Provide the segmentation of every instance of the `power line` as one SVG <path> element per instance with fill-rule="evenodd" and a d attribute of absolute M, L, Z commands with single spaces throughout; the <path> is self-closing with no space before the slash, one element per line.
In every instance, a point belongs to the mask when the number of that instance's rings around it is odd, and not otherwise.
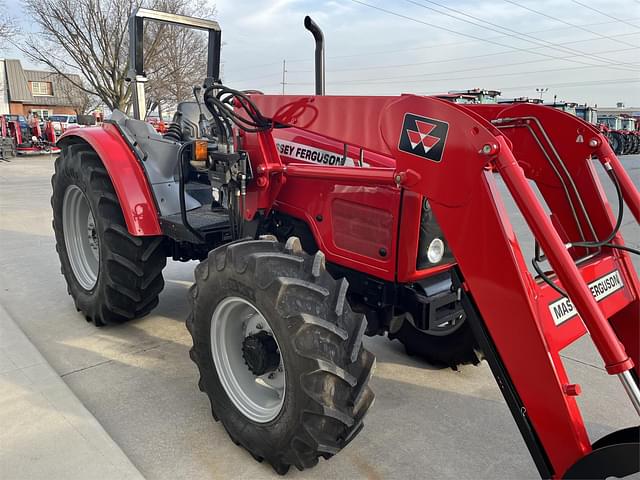
<path fill-rule="evenodd" d="M 358 58 L 383 55 L 387 54 L 404 53 L 409 51 L 430 49 L 440 47 L 462 45 L 471 42 L 467 41 L 460 42 L 451 42 L 435 44 L 417 47 L 404 47 L 399 49 L 385 50 L 380 50 L 363 53 L 327 56 L 327 59 L 335 59 Z M 263 64 L 255 64 L 235 70 L 236 72 L 276 65 L 280 65 L 280 61 Z M 600 22 L 581 25 L 575 25 L 576 28 L 591 26 L 597 26 L 608 25 L 619 22 L 615 21 L 608 21 L 606 22 Z M 542 33 L 560 30 L 567 31 L 563 28 L 556 27 L 526 32 L 527 34 Z M 301 58 L 297 59 L 289 60 L 289 63 L 309 63 L 314 60 L 311 58 Z M 577 40 L 569 42 L 564 42 L 559 45 L 565 45 L 586 42 L 594 40 L 592 37 L 587 39 Z M 635 32 L 633 33 L 628 33 L 613 35 L 610 38 L 614 39 L 620 37 L 639 34 Z M 503 38 L 509 35 L 503 34 L 487 38 L 491 40 Z M 639 16 L 628 20 L 640 20 Z M 530 50 L 534 50 L 545 47 L 535 47 Z"/>
<path fill-rule="evenodd" d="M 414 67 L 418 66 L 452 62 L 457 61 L 490 57 L 493 58 L 500 55 L 512 54 L 512 50 L 506 50 L 501 52 L 478 55 L 445 58 L 445 59 L 416 62 L 401 64 L 384 64 L 371 66 L 355 67 L 331 69 L 327 69 L 327 73 L 345 72 L 352 71 L 380 70 L 392 68 Z M 263 79 L 279 75 L 278 73 L 274 73 L 248 79 L 239 79 L 238 82 L 245 82 Z M 615 53 L 627 51 L 640 48 L 639 46 L 627 49 L 618 49 L 595 52 L 597 54 Z M 508 63 L 510 64 L 493 65 L 483 68 L 498 68 L 522 64 L 520 63 Z M 287 73 L 309 73 L 314 70 L 291 70 L 287 69 Z M 585 42 L 591 40 L 575 40 L 570 42 L 563 42 L 562 45 Z M 554 59 L 543 59 L 530 61 L 530 63 L 536 63 L 552 61 Z M 636 32 L 617 35 L 622 36 L 640 35 L 640 32 Z M 280 65 L 279 61 L 269 65 Z M 569 58 L 573 55 L 569 55 L 565 57 L 560 58 Z M 434 48 L 431 46 L 422 48 Z M 239 71 L 233 71 L 235 75 Z M 448 73 L 446 72 L 437 72 L 435 73 Z M 547 48 L 545 47 L 535 47 L 538 48 Z M 601 66 L 606 67 L 606 65 Z"/>
<path fill-rule="evenodd" d="M 506 64 L 481 67 L 477 67 L 457 70 L 415 75 L 410 75 L 387 77 L 382 77 L 375 79 L 353 80 L 332 82 L 335 83 L 378 83 L 379 80 L 403 80 L 412 77 L 420 77 L 433 78 L 434 75 L 440 75 L 462 73 L 480 70 L 494 69 L 500 67 L 508 67 L 532 64 L 547 60 L 533 60 L 531 61 L 526 61 Z M 502 76 L 519 75 L 529 73 L 542 73 L 593 68 L 608 68 L 608 66 L 602 65 L 587 65 L 587 66 L 556 68 L 523 72 L 517 72 L 495 73 L 478 77 L 463 77 L 466 78 L 489 78 L 493 76 L 498 77 Z M 640 47 L 630 48 L 625 50 L 630 50 L 639 49 Z M 612 50 L 607 52 L 624 51 L 624 50 Z M 441 80 L 437 78 L 433 80 Z M 414 81 L 421 81 L 417 79 Z"/>
<path fill-rule="evenodd" d="M 548 47 L 560 48 L 568 52 L 575 53 L 577 56 L 591 58 L 609 64 L 615 63 L 608 59 L 589 54 L 582 51 L 565 47 L 556 43 L 547 41 L 538 37 L 527 34 L 524 34 L 512 29 L 466 13 L 443 5 L 431 0 L 425 0 L 427 3 L 435 5 L 444 9 L 478 21 L 467 20 L 425 5 L 421 2 L 413 0 L 404 0 L 419 7 L 454 19 L 463 22 L 491 31 L 502 33 L 501 31 L 487 26 L 487 24 L 512 33 L 506 34 L 510 37 L 536 44 Z"/>
<path fill-rule="evenodd" d="M 638 29 L 638 26 L 632 24 L 625 20 L 612 16 L 607 13 L 587 5 L 576 0 L 572 0 L 572 2 L 606 17 L 626 24 Z"/>
<path fill-rule="evenodd" d="M 575 87 L 580 87 L 598 85 L 623 85 L 635 83 L 640 83 L 640 79 L 636 78 L 623 78 L 621 79 L 607 79 L 591 81 L 575 82 L 549 83 L 544 83 L 549 87 L 564 87 L 568 88 Z M 535 84 L 525 85 L 501 86 L 497 86 L 496 88 L 501 91 L 524 90 L 534 88 L 539 86 L 539 82 Z M 392 91 L 375 91 L 379 95 L 396 95 L 403 90 L 400 89 L 395 89 Z M 426 92 L 412 92 L 417 95 L 435 95 L 443 92 L 440 91 L 432 91 Z M 260 86 L 264 89 L 272 88 L 276 89 L 280 87 L 280 83 L 274 83 Z M 314 85 L 312 84 L 288 84 L 291 85 Z"/>
<path fill-rule="evenodd" d="M 332 81 L 331 84 L 355 84 L 364 83 L 379 84 L 390 83 L 381 80 L 404 80 L 405 82 L 414 83 L 421 80 L 408 81 L 409 78 L 432 78 L 435 76 L 486 70 L 533 64 L 536 63 L 553 61 L 549 59 L 539 59 L 519 62 L 468 68 L 457 70 L 449 70 L 419 74 L 406 75 L 386 77 L 380 77 L 373 79 L 357 79 Z M 504 74 L 494 73 L 495 74 L 479 77 L 465 77 L 468 78 L 489 78 L 493 76 L 517 75 L 524 73 L 540 73 L 561 71 L 588 68 L 610 68 L 606 65 L 587 65 L 587 66 L 563 68 L 558 68 L 528 72 L 502 73 Z M 602 54 L 623 52 L 640 49 L 640 47 L 634 47 L 625 49 L 616 49 L 596 52 Z M 237 82 L 244 83 L 251 81 L 259 80 L 263 78 L 270 78 L 279 74 L 272 74 L 247 80 L 242 79 Z M 459 57 L 458 60 L 473 58 L 473 59 L 485 56 L 492 56 L 490 54 L 480 56 L 464 57 Z M 430 62 L 422 62 L 420 63 L 412 64 L 412 66 L 432 63 Z M 295 85 L 311 84 L 312 83 L 299 82 Z M 383 68 L 389 68 L 394 67 L 393 65 L 388 65 Z M 620 63 L 621 66 L 626 63 Z M 436 81 L 441 79 L 435 78 Z M 381 69 L 384 67 L 376 67 Z"/>
<path fill-rule="evenodd" d="M 517 51 L 530 52 L 536 55 L 557 59 L 557 57 L 539 52 L 533 52 L 530 50 L 482 38 L 474 35 L 461 32 L 445 27 L 426 22 L 374 5 L 366 3 L 360 0 L 351 0 L 352 2 L 401 18 L 437 29 L 476 40 L 512 49 Z M 567 61 L 587 65 L 594 65 L 577 60 L 565 60 Z M 628 71 L 628 69 L 611 66 L 610 68 Z"/>
<path fill-rule="evenodd" d="M 640 79 L 636 78 L 627 78 L 625 79 L 611 79 L 595 81 L 574 82 L 556 83 L 544 83 L 550 87 L 577 86 L 605 85 L 618 84 L 640 83 Z M 515 89 L 520 90 L 528 88 L 534 88 L 540 84 L 533 84 L 531 85 L 524 85 L 508 87 L 501 87 L 501 90 L 513 90 Z"/>
<path fill-rule="evenodd" d="M 259 80 L 266 78 L 275 77 L 280 76 L 280 73 L 272 73 L 274 74 L 270 74 L 262 75 L 260 76 L 247 79 L 243 79 L 242 81 L 247 82 Z"/>
<path fill-rule="evenodd" d="M 398 83 L 406 84 L 411 83 L 434 83 L 436 82 L 449 81 L 501 77 L 543 73 L 548 73 L 564 71 L 580 70 L 596 68 L 602 68 L 605 66 L 597 65 L 590 65 L 588 66 L 582 66 L 540 70 L 513 72 L 509 72 L 497 74 L 495 73 L 480 75 L 457 77 L 437 78 L 433 78 L 433 75 L 426 75 L 423 78 L 408 80 L 406 76 L 396 77 L 384 77 L 376 79 L 353 80 L 339 81 L 331 81 L 330 85 L 388 85 Z M 301 82 L 303 83 L 289 83 L 292 85 L 311 85 L 314 83 Z M 446 74 L 451 73 L 462 73 L 468 70 L 461 70 L 453 72 L 442 72 Z M 640 77 L 637 79 L 640 81 Z"/>
<path fill-rule="evenodd" d="M 540 11 L 536 10 L 512 0 L 503 0 L 506 2 L 518 6 L 518 7 L 544 17 L 563 24 L 569 26 L 573 28 L 577 28 L 583 31 L 596 35 L 600 38 L 606 39 L 614 41 L 625 44 L 629 46 L 636 46 L 627 42 L 621 41 L 615 39 L 611 36 L 604 35 L 596 31 L 584 27 L 586 26 L 577 25 L 559 18 L 552 16 Z M 636 26 L 633 27 L 637 28 Z"/>
<path fill-rule="evenodd" d="M 465 56 L 461 57 L 455 57 L 439 60 L 433 60 L 422 62 L 417 62 L 402 64 L 386 64 L 374 66 L 356 67 L 332 69 L 328 69 L 327 72 L 329 73 L 366 70 L 379 70 L 389 68 L 413 67 L 423 65 L 456 61 L 482 58 L 489 57 L 493 57 L 506 54 L 512 54 L 512 51 L 504 51 L 500 52 L 478 55 Z M 630 50 L 639 49 L 640 47 L 636 46 L 628 49 L 619 49 L 597 52 L 594 53 L 600 54 L 607 53 L 622 52 Z M 545 62 L 552 61 L 552 59 L 545 59 L 534 60 L 530 63 L 539 62 Z M 516 64 L 507 64 L 505 65 L 492 65 L 484 68 L 491 68 L 512 65 L 518 65 Z M 558 59 L 570 58 L 575 55 L 569 55 L 565 57 L 559 57 Z M 629 35 L 636 35 L 640 34 L 640 32 L 631 34 Z M 304 73 L 311 71 L 312 70 L 308 70 Z M 569 43 L 576 43 L 574 42 L 566 42 Z M 606 65 L 602 65 L 601 66 L 606 67 Z"/>
<path fill-rule="evenodd" d="M 573 82 L 551 83 L 544 83 L 549 87 L 563 87 L 567 88 L 578 87 L 576 88 L 597 85 L 622 85 L 640 83 L 640 79 L 636 78 L 624 78 L 620 79 L 606 79 L 593 81 Z M 535 83 L 537 84 L 505 86 L 497 86 L 496 88 L 501 91 L 524 90 L 539 87 L 539 83 Z M 387 90 L 381 92 L 377 90 L 376 95 L 396 95 L 403 90 L 401 89 L 394 89 L 393 91 Z M 441 91 L 424 91 L 420 92 L 411 92 L 416 95 L 436 95 L 442 93 Z M 267 88 L 272 87 L 277 88 L 280 84 L 271 84 L 269 85 L 263 85 L 262 88 Z"/>
<path fill-rule="evenodd" d="M 597 85 L 614 85 L 621 84 L 640 83 L 640 79 L 636 78 L 625 78 L 621 79 L 606 79 L 593 81 L 575 82 L 549 83 L 544 83 L 549 87 L 579 87 Z M 495 87 L 500 91 L 523 90 L 539 87 L 540 83 L 535 83 L 537 84 L 506 86 L 501 86 Z M 431 91 L 427 92 L 415 92 L 416 95 L 436 95 L 442 93 L 441 91 Z M 378 93 L 382 95 L 386 94 L 390 95 L 390 93 Z M 395 90 L 396 93 L 399 90 Z"/>

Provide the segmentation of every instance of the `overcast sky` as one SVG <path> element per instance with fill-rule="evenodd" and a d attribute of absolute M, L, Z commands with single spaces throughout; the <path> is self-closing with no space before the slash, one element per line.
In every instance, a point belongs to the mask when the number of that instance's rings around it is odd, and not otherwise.
<path fill-rule="evenodd" d="M 303 27 L 304 15 L 311 15 L 324 31 L 326 42 L 327 94 L 364 94 L 435 93 L 476 87 L 501 90 L 504 97 L 537 96 L 536 88 L 548 88 L 545 98 L 609 106 L 621 101 L 630 106 L 640 106 L 640 0 L 325 0 L 217 0 L 217 18 L 223 30 L 223 71 L 225 83 L 232 87 L 278 93 L 282 91 L 282 61 L 286 60 L 286 93 L 313 93 L 313 37 Z M 29 24 L 29 19 L 23 14 L 20 19 Z"/>
<path fill-rule="evenodd" d="M 578 0 L 583 6 L 571 0 L 433 0 L 340 0 L 322 1 L 300 0 L 217 0 L 217 9 L 225 43 L 223 54 L 225 83 L 243 88 L 258 88 L 270 93 L 282 92 L 282 59 L 287 60 L 285 92 L 290 93 L 313 93 L 313 38 L 303 27 L 303 17 L 310 14 L 323 29 L 326 41 L 327 94 L 368 94 L 431 93 L 476 87 L 503 90 L 503 96 L 537 96 L 536 87 L 549 89 L 545 97 L 609 106 L 621 101 L 628 105 L 640 106 L 640 0 Z"/>

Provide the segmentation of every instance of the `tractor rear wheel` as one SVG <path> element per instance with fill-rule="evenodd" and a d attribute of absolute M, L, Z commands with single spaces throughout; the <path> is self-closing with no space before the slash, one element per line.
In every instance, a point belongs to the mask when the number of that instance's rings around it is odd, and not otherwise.
<path fill-rule="evenodd" d="M 631 135 L 632 139 L 632 149 L 631 154 L 636 154 L 640 153 L 640 136 L 636 133 L 635 132 Z"/>
<path fill-rule="evenodd" d="M 622 135 L 617 132 L 611 132 L 610 135 L 610 145 L 612 149 L 616 155 L 621 155 L 623 151 L 623 139 Z"/>
<path fill-rule="evenodd" d="M 454 327 L 447 333 L 446 331 L 435 335 L 417 328 L 411 321 L 405 318 L 397 331 L 388 333 L 389 338 L 398 340 L 403 344 L 408 355 L 421 358 L 432 365 L 450 367 L 456 371 L 458 366 L 468 364 L 477 365 L 480 361 L 478 345 L 468 322 L 464 320 L 458 326 Z"/>
<path fill-rule="evenodd" d="M 158 304 L 158 296 L 164 286 L 162 271 L 167 262 L 162 237 L 134 237 L 128 233 L 120 205 L 110 178 L 97 153 L 87 145 L 71 145 L 64 148 L 55 162 L 55 172 L 52 178 L 53 193 L 51 200 L 53 211 L 53 226 L 62 273 L 66 279 L 68 292 L 73 298 L 76 308 L 98 327 L 108 323 L 119 323 L 148 314 Z"/>
<path fill-rule="evenodd" d="M 632 140 L 630 135 L 628 134 L 623 134 L 622 137 L 622 142 L 623 146 L 622 151 L 622 155 L 626 155 L 629 154 L 632 146 Z"/>
<path fill-rule="evenodd" d="M 191 290 L 193 308 L 186 325 L 194 340 L 190 355 L 200 372 L 199 388 L 209 396 L 214 419 L 220 420 L 232 440 L 249 451 L 257 461 L 267 460 L 279 474 L 285 474 L 292 464 L 300 470 L 316 465 L 320 456 L 327 459 L 347 445 L 361 430 L 364 417 L 375 396 L 367 385 L 376 359 L 361 345 L 366 323 L 364 316 L 353 312 L 346 299 L 348 284 L 345 279 L 336 282 L 326 270 L 322 253 L 311 256 L 303 252 L 299 239 L 292 237 L 284 245 L 271 236 L 257 240 L 245 240 L 217 248 L 196 268 L 194 285 Z"/>

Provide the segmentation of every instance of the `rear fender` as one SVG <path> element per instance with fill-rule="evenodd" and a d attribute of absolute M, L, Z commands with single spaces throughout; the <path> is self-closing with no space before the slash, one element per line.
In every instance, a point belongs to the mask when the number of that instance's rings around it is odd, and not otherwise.
<path fill-rule="evenodd" d="M 83 128 L 72 129 L 63 134 L 57 144 L 63 148 L 69 144 L 86 143 L 95 150 L 107 170 L 115 189 L 129 233 L 134 236 L 148 236 L 163 235 L 158 220 L 158 211 L 149 184 L 142 167 L 126 141 L 114 125 L 105 122 L 101 127 Z"/>

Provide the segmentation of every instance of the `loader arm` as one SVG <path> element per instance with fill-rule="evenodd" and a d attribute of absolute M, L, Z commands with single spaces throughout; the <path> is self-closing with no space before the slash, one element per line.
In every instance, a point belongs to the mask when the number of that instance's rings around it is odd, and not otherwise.
<path fill-rule="evenodd" d="M 282 166 L 270 132 L 244 135 L 243 146 L 253 154 L 257 199 L 251 208 L 267 208 L 288 176 L 331 179 L 337 183 L 353 181 L 397 186 L 426 196 L 457 260 L 469 315 L 490 364 L 541 475 L 556 478 L 577 472 L 585 462 L 593 460 L 593 449 L 575 398 L 581 389 L 570 381 L 559 352 L 584 334 L 589 333 L 609 374 L 619 375 L 637 409 L 638 385 L 629 371 L 638 372 L 639 294 L 637 275 L 626 252 L 605 246 L 595 249 L 565 246 L 568 242 L 591 241 L 607 237 L 615 222 L 590 158 L 594 157 L 616 173 L 626 203 L 637 219 L 640 208 L 638 193 L 601 134 L 584 122 L 546 107 L 528 105 L 472 109 L 433 98 L 404 95 L 400 97 L 314 97 L 253 95 L 252 99 L 264 115 L 283 125 L 289 125 L 396 159 L 396 168 L 326 167 L 303 164 Z M 554 317 L 554 303 L 566 301 L 551 286 L 531 276 L 492 173 L 484 167 L 494 164 L 554 271 L 553 281 L 568 293 L 575 315 Z M 529 182 L 535 182 L 551 214 L 547 213 Z M 618 233 L 611 242 L 621 246 L 624 240 Z M 593 295 L 603 288 L 605 295 Z"/>

